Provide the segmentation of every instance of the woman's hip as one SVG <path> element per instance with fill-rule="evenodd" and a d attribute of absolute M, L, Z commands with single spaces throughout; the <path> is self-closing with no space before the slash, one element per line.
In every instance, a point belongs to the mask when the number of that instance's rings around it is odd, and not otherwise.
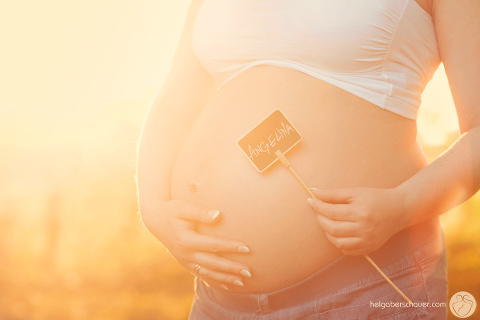
<path fill-rule="evenodd" d="M 446 301 L 447 292 L 445 247 L 443 233 L 436 219 L 407 229 L 394 236 L 381 248 L 369 256 L 395 284 L 415 305 L 409 307 L 403 298 L 385 280 L 363 256 L 342 256 L 305 279 L 290 286 L 272 292 L 244 294 L 236 293 L 209 287 L 202 281 L 196 278 L 196 292 L 190 319 L 280 319 L 367 319 L 394 316 L 398 319 L 409 319 L 413 318 L 426 319 L 441 319 L 446 317 L 446 308 L 436 306 Z"/>

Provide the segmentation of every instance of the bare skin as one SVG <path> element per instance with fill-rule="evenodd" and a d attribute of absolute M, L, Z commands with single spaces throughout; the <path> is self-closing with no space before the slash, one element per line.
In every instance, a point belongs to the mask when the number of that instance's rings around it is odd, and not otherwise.
<path fill-rule="evenodd" d="M 440 51 L 452 88 L 463 135 L 450 151 L 429 165 L 417 143 L 415 122 L 379 108 L 338 88 L 296 71 L 268 66 L 257 67 L 244 72 L 216 92 L 213 81 L 196 59 L 191 49 L 191 33 L 193 21 L 201 1 L 193 1 L 182 38 L 169 77 L 151 107 L 139 148 L 138 180 L 140 208 L 145 225 L 169 250 L 181 265 L 193 271 L 198 263 L 197 275 L 213 286 L 244 292 L 271 291 L 299 281 L 343 254 L 367 254 L 377 249 L 395 233 L 411 225 L 436 217 L 448 209 L 471 197 L 479 189 L 480 153 L 480 84 L 478 78 L 480 71 L 480 40 L 470 38 L 471 30 L 480 30 L 480 2 L 470 1 L 436 0 L 418 2 L 434 18 Z M 277 107 L 281 109 L 305 137 L 287 156 L 309 185 L 316 188 L 316 199 L 307 201 L 305 192 L 283 167 L 274 167 L 262 175 L 257 173 L 236 146 L 236 141 L 259 121 Z"/>
<path fill-rule="evenodd" d="M 198 119 L 177 158 L 171 175 L 172 198 L 221 210 L 221 219 L 214 225 L 199 225 L 197 229 L 200 233 L 228 239 L 242 239 L 252 251 L 248 255 L 236 254 L 221 255 L 248 265 L 253 278 L 243 280 L 244 288 L 231 287 L 237 291 L 271 291 L 299 281 L 342 254 L 326 237 L 313 211 L 306 202 L 308 195 L 286 169 L 278 164 L 260 175 L 241 153 L 236 141 L 266 115 L 278 107 L 288 117 L 303 136 L 303 141 L 288 153 L 288 157 L 308 185 L 323 188 L 367 186 L 381 188 L 395 187 L 427 164 L 415 140 L 416 127 L 414 122 L 372 105 L 359 98 L 297 71 L 277 67 L 263 66 L 246 71 L 227 84 L 218 92 Z M 257 93 L 260 86 L 262 94 Z"/>

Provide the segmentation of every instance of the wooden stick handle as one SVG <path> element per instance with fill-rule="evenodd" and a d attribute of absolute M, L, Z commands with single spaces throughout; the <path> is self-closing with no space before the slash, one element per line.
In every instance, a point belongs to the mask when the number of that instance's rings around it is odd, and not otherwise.
<path fill-rule="evenodd" d="M 312 191 L 299 176 L 293 168 L 288 160 L 280 150 L 276 150 L 275 154 L 284 166 L 289 169 L 289 170 L 294 176 L 297 180 L 307 192 L 311 198 L 316 198 Z M 411 300 L 392 282 L 388 277 L 377 265 L 368 255 L 363 255 L 367 260 L 382 276 L 408 303 L 412 304 Z"/>
<path fill-rule="evenodd" d="M 315 198 L 315 196 L 312 191 L 304 182 L 299 176 L 293 168 L 288 160 L 283 153 L 279 150 L 278 150 L 274 153 L 277 157 L 285 167 L 289 169 L 292 174 L 294 175 L 297 180 L 302 186 L 310 196 L 310 197 Z"/>
<path fill-rule="evenodd" d="M 370 263 L 383 277 L 404 299 L 411 305 L 413 305 L 412 301 L 392 282 L 389 278 L 377 265 L 368 255 L 364 255 L 364 256 Z"/>

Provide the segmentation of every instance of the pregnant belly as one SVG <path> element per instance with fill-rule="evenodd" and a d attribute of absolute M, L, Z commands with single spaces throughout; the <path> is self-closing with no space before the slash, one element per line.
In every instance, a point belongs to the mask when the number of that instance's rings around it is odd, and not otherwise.
<path fill-rule="evenodd" d="M 198 232 L 225 238 L 244 241 L 252 251 L 248 254 L 227 254 L 232 259 L 243 262 L 251 267 L 253 277 L 245 280 L 245 287 L 231 289 L 244 292 L 267 292 L 281 288 L 302 280 L 342 254 L 328 241 L 316 222 L 316 216 L 306 202 L 308 195 L 292 174 L 278 163 L 261 173 L 257 172 L 237 145 L 237 140 L 251 129 L 275 109 L 280 109 L 303 136 L 302 141 L 286 154 L 298 173 L 310 187 L 329 188 L 360 186 L 391 187 L 397 185 L 422 167 L 425 161 L 415 142 L 415 123 L 372 105 L 339 89 L 295 71 L 272 67 L 258 67 L 245 72 L 224 86 L 198 118 L 176 161 L 171 178 L 172 198 L 191 202 L 212 209 L 219 209 L 222 213 L 221 221 L 213 226 L 199 225 Z"/>

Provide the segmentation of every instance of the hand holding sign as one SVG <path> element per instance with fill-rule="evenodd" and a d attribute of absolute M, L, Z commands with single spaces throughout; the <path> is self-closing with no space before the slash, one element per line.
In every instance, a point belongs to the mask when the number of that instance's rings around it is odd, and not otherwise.
<path fill-rule="evenodd" d="M 262 172 L 278 160 L 294 175 L 297 180 L 304 188 L 311 198 L 316 198 L 313 192 L 297 174 L 284 154 L 301 140 L 300 134 L 279 110 L 276 110 L 237 142 L 244 153 L 257 170 Z M 380 269 L 366 254 L 365 257 L 370 263 L 384 278 L 405 300 L 411 304 L 411 302 L 408 298 Z"/>
<path fill-rule="evenodd" d="M 373 252 L 379 248 L 394 234 L 404 228 L 404 220 L 402 197 L 396 189 L 362 188 L 345 188 L 341 189 L 313 189 L 314 196 L 307 201 L 317 214 L 317 220 L 331 243 L 348 255 L 358 255 Z"/>

